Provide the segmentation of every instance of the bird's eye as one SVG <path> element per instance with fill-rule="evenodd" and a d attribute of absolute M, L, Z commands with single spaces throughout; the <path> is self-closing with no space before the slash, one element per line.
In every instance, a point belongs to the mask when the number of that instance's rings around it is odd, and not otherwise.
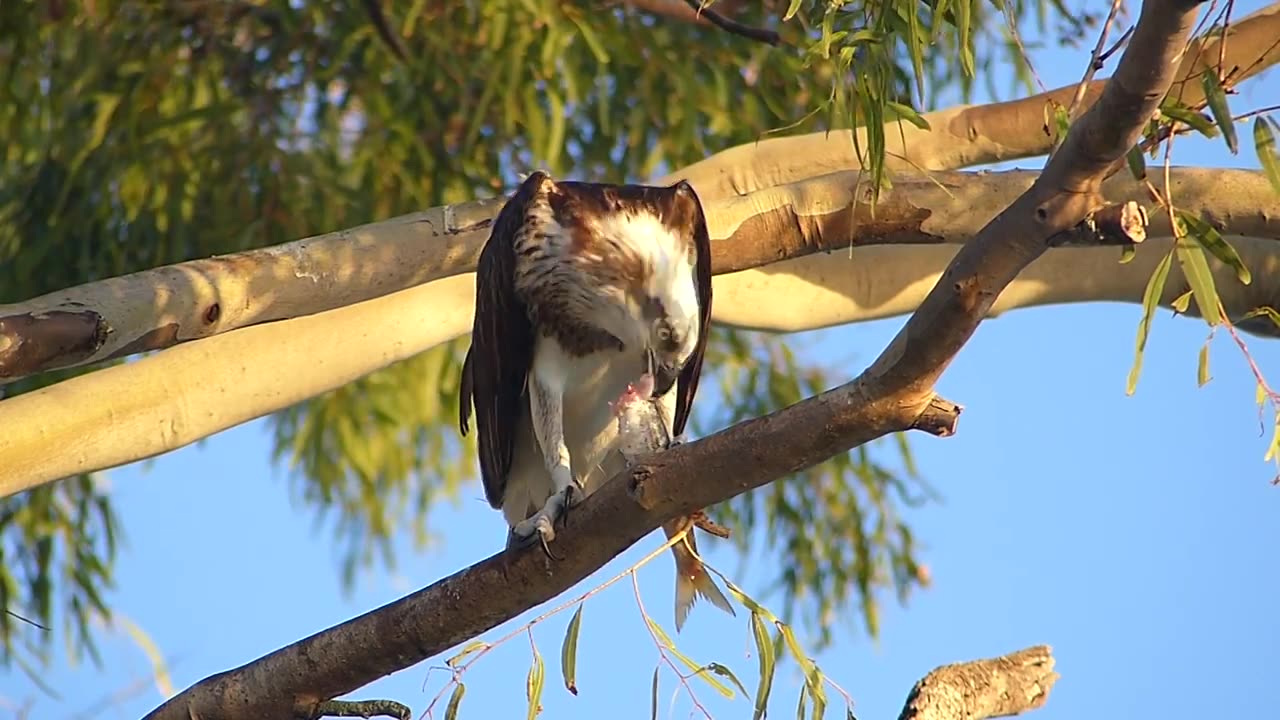
<path fill-rule="evenodd" d="M 670 329 L 665 327 L 661 327 L 658 331 L 658 335 L 659 339 L 665 341 L 670 339 L 671 333 Z"/>

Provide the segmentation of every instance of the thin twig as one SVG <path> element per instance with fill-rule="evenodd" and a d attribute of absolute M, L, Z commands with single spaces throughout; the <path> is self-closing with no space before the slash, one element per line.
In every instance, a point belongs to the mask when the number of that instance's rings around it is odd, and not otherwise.
<path fill-rule="evenodd" d="M 654 631 L 649 617 L 643 605 L 640 594 L 637 577 L 634 572 L 630 572 L 637 608 L 645 621 L 645 625 L 660 655 L 661 660 L 668 665 L 676 675 L 687 692 L 696 709 L 700 711 L 708 720 L 713 720 L 713 717 L 698 699 L 686 676 L 681 673 L 679 669 L 670 658 L 661 642 Z M 676 537 L 682 539 L 689 528 Z"/>
<path fill-rule="evenodd" d="M 1093 77 L 1103 64 L 1102 58 L 1107 37 L 1122 4 L 1123 0 L 1113 0 L 1109 13 L 1099 33 L 1098 39 L 1092 52 L 1090 60 L 1068 108 L 1068 118 L 1074 118 L 1075 112 L 1084 98 L 1086 89 Z"/>
<path fill-rule="evenodd" d="M 1116 52 L 1123 47 L 1133 33 L 1136 25 L 1131 25 L 1111 47 L 1098 57 L 1097 62 L 1103 64 Z"/>
<path fill-rule="evenodd" d="M 9 615 L 23 622 L 45 631 L 49 631 L 51 629 L 37 622 L 5 608 L 4 612 Z"/>
<path fill-rule="evenodd" d="M 704 17 L 714 25 L 729 33 L 775 46 L 779 44 L 781 40 L 780 35 L 775 31 L 746 25 L 725 17 L 716 11 L 709 9 L 699 0 L 686 0 L 686 4 L 695 10 L 697 16 Z"/>

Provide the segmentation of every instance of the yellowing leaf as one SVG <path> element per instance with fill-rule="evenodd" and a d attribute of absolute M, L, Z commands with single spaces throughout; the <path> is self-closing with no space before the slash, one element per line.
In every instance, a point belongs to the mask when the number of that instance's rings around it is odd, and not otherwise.
<path fill-rule="evenodd" d="M 535 720 L 540 710 L 540 700 L 544 683 L 544 664 L 535 644 L 532 648 L 533 656 L 533 662 L 528 674 L 526 686 L 528 703 L 527 720 Z"/>
<path fill-rule="evenodd" d="M 489 643 L 478 640 L 474 640 L 463 648 L 458 654 L 448 659 L 445 663 L 451 667 L 456 667 L 459 662 L 466 657 L 475 652 L 489 648 Z"/>
<path fill-rule="evenodd" d="M 1210 381 L 1209 368 L 1209 345 L 1207 341 L 1202 347 L 1199 354 L 1198 371 L 1198 386 L 1202 387 Z"/>

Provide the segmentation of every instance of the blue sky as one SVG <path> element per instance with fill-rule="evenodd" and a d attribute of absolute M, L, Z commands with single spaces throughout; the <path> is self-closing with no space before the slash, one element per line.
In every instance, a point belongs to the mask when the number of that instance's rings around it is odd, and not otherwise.
<path fill-rule="evenodd" d="M 1253 379 L 1239 351 L 1221 331 L 1212 344 L 1212 382 L 1196 388 L 1196 354 L 1207 332 L 1201 321 L 1160 315 L 1152 329 L 1142 381 L 1135 397 L 1123 394 L 1140 307 L 1100 304 L 1017 311 L 984 323 L 942 379 L 939 391 L 966 406 L 957 437 L 912 437 L 921 472 L 944 499 L 909 513 L 934 580 L 904 608 L 885 597 L 881 637 L 875 642 L 846 626 L 816 661 L 855 698 L 862 720 L 895 717 L 912 683 L 938 664 L 1003 654 L 1038 642 L 1053 645 L 1062 678 L 1036 718 L 1264 716 L 1280 704 L 1280 615 L 1273 610 L 1280 583 L 1272 569 L 1280 539 L 1280 488 L 1269 484 L 1277 469 L 1263 460 L 1270 431 L 1260 434 Z M 128 535 L 109 602 L 150 634 L 165 654 L 177 689 L 397 598 L 487 556 L 501 546 L 504 529 L 500 514 L 488 508 L 476 483 L 456 503 L 434 507 L 430 522 L 449 542 L 417 554 L 406 537 L 399 544 L 398 573 L 365 573 L 350 596 L 340 589 L 336 547 L 310 511 L 291 500 L 285 471 L 270 464 L 268 425 L 257 420 L 156 460 L 111 471 L 115 501 Z M 646 717 L 656 652 L 625 581 L 588 600 L 582 625 L 577 698 L 559 686 L 559 650 L 569 612 L 553 618 L 532 631 L 548 669 L 543 718 Z M 128 636 L 116 632 L 100 643 L 106 667 L 56 665 L 45 679 L 63 698 L 44 697 L 19 671 L 0 676 L 0 718 L 9 712 L 4 703 L 36 698 L 31 718 L 137 718 L 163 700 L 152 684 L 127 692 L 151 673 L 145 654 Z M 461 718 L 523 717 L 530 652 L 527 638 L 515 638 L 468 671 Z M 732 618 L 702 603 L 676 641 L 695 660 L 727 664 L 753 689 L 756 666 L 746 612 Z M 852 358 L 848 376 L 863 370 L 904 322 L 898 318 L 823 332 L 811 352 Z M 447 677 L 427 669 L 441 660 L 400 671 L 353 695 L 397 699 L 421 713 Z M 672 634 L 672 560 L 665 554 L 638 572 L 645 608 Z M 1228 156 L 1220 141 L 1179 140 L 1175 156 L 1180 164 L 1258 167 L 1245 131 L 1240 156 Z M 750 591 L 761 591 L 760 557 L 741 564 L 732 550 L 704 540 L 704 556 Z M 1050 88 L 1077 79 L 1088 52 L 1036 52 L 1037 70 Z M 771 704 L 773 718 L 792 714 L 800 682 L 793 664 L 781 665 Z M 1280 76 L 1272 71 L 1232 101 L 1237 113 L 1280 96 Z M 662 542 L 657 531 L 578 587 L 585 590 L 631 565 Z M 703 683 L 692 681 L 699 698 L 719 718 L 749 717 L 750 700 L 726 701 Z M 664 668 L 659 696 L 660 717 L 688 717 L 691 704 Z M 1255 360 L 1274 383 L 1280 383 L 1280 344 L 1248 337 Z M 559 602 L 554 601 L 485 635 L 491 641 Z M 93 714 L 86 712 L 121 691 L 126 696 Z M 1263 3 L 1238 4 L 1239 17 Z"/>

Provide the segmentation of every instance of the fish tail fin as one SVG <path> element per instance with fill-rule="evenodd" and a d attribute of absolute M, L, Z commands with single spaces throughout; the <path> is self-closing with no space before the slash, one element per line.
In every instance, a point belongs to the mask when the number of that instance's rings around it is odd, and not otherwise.
<path fill-rule="evenodd" d="M 681 542 L 672 547 L 676 562 L 675 605 L 675 623 L 677 632 L 680 631 L 698 597 L 705 597 L 711 604 L 736 617 L 736 613 L 729 601 L 702 564 Z M 686 538 L 692 543 L 693 539 L 691 535 Z"/>

